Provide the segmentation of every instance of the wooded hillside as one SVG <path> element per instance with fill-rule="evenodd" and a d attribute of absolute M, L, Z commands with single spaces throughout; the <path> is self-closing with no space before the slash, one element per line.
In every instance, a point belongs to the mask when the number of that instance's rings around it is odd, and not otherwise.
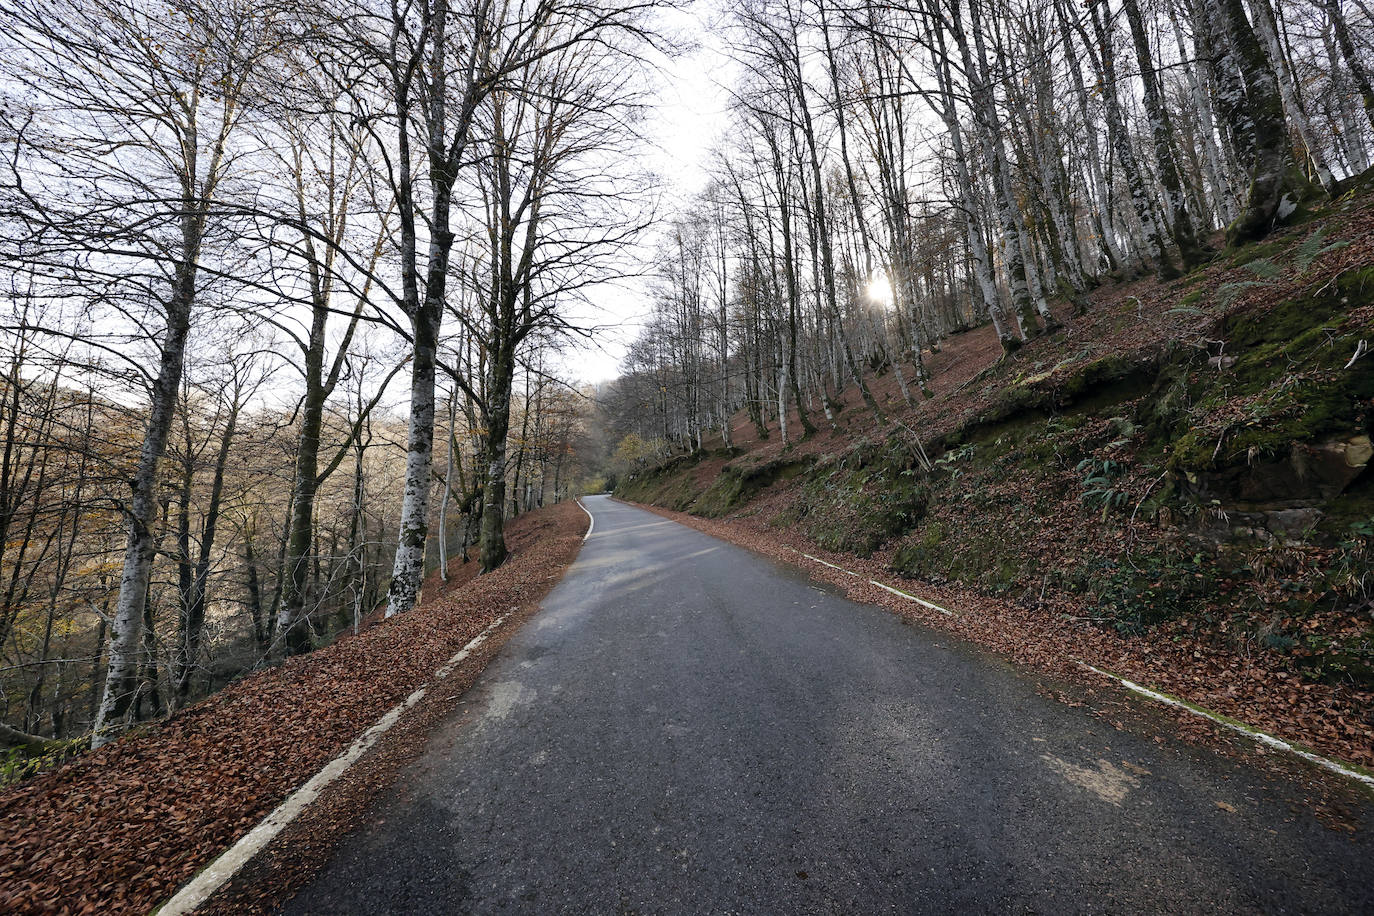
<path fill-rule="evenodd" d="M 606 393 L 617 439 L 630 434 L 660 450 L 700 447 L 710 431 L 730 436 L 726 418 L 744 408 L 756 433 L 781 419 L 777 434 L 792 442 L 833 421 L 836 394 L 853 384 L 877 425 L 887 419 L 868 387 L 872 371 L 892 371 L 904 405 L 923 400 L 931 375 L 927 362 L 949 334 L 990 321 L 1006 354 L 1061 326 L 1057 302 L 1077 317 L 1091 310 L 1096 287 L 1148 274 L 1169 281 L 1328 202 L 1370 166 L 1374 105 L 1367 68 L 1374 23 L 1361 3 L 1250 0 L 1092 0 L 927 0 L 899 5 L 795 0 L 755 0 L 732 9 L 723 28 L 741 76 L 732 87 L 733 127 L 716 152 L 709 188 L 677 212 L 655 263 L 658 282 L 651 321 L 631 350 L 621 380 Z"/>
<path fill-rule="evenodd" d="M 5 0 L 0 3 L 0 588 L 0 738 L 18 767 L 29 752 L 103 744 L 244 674 L 325 643 L 383 606 L 388 617 L 414 608 L 426 569 L 446 569 L 450 550 L 490 571 L 504 563 L 506 517 L 568 496 L 582 481 L 575 454 L 586 404 L 558 351 L 585 329 L 573 315 L 596 284 L 621 273 L 613 258 L 644 224 L 641 174 L 625 153 L 639 100 L 644 7 L 637 4 L 434 2 L 261 3 L 256 0 Z"/>
<path fill-rule="evenodd" d="M 833 405 L 836 421 L 805 441 L 784 445 L 774 424 L 761 439 L 744 411 L 733 417 L 732 448 L 719 439 L 657 465 L 624 466 L 616 492 L 628 498 L 732 522 L 748 537 L 781 538 L 801 549 L 869 559 L 869 566 L 940 588 L 941 599 L 996 621 L 996 648 L 1057 665 L 1092 648 L 1116 670 L 1366 766 L 1374 761 L 1374 481 L 1369 472 L 1374 379 L 1362 343 L 1374 337 L 1374 200 L 1354 193 L 1312 219 L 1168 284 L 1149 279 L 1100 288 L 1082 317 L 1062 306 L 1061 329 L 1002 359 L 993 327 L 952 334 L 928 360 L 930 397 L 908 406 L 891 371 L 868 376 L 870 391 L 891 422 L 876 428 L 855 386 L 840 392 Z"/>
<path fill-rule="evenodd" d="M 682 213 L 662 251 L 655 319 L 603 400 L 617 447 L 608 469 L 619 494 L 872 561 L 889 572 L 1009 601 L 1058 626 L 1063 617 L 1121 636 L 1122 653 L 1146 660 L 1151 646 L 1188 645 L 1199 653 L 1139 671 L 1289 729 L 1367 764 L 1374 741 L 1374 576 L 1370 457 L 1374 288 L 1369 159 L 1374 96 L 1367 90 L 1371 21 L 1363 5 L 1338 3 L 941 0 L 894 6 L 775 0 L 735 9 L 728 32 L 744 75 L 734 89 L 736 131 L 718 153 L 714 183 Z"/>

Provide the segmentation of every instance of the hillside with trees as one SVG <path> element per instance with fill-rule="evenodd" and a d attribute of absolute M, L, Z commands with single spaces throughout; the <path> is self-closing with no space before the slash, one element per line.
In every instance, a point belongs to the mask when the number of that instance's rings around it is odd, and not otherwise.
<path fill-rule="evenodd" d="M 646 7 L 637 4 L 311 3 L 199 0 L 152 6 L 139 0 L 8 0 L 0 5 L 0 270 L 4 278 L 0 381 L 0 739 L 17 774 L 30 754 L 108 744 L 134 725 L 163 718 L 239 677 L 416 606 L 425 574 L 469 561 L 490 572 L 506 560 L 505 519 L 577 492 L 587 395 L 567 366 L 571 344 L 584 337 L 588 291 L 620 274 L 618 255 L 645 224 L 644 178 L 628 154 L 641 101 Z"/>
<path fill-rule="evenodd" d="M 486 857 L 502 907 L 535 905 L 514 859 L 561 860 L 539 905 L 591 900 L 683 905 L 673 881 L 704 883 L 778 848 L 778 898 L 849 912 L 833 889 L 935 874 L 876 857 L 838 877 L 796 857 L 802 831 L 847 868 L 895 834 L 948 856 L 983 855 L 1010 823 L 1027 827 L 1004 851 L 939 870 L 1000 887 L 1082 871 L 1139 836 L 1174 843 L 1173 813 L 1194 802 L 1239 815 L 1234 803 L 1199 794 L 1238 770 L 1153 756 L 1163 727 L 1129 735 L 1157 777 L 1101 742 L 1066 691 L 1153 685 L 1223 727 L 1262 727 L 1261 748 L 1287 748 L 1358 784 L 1341 788 L 1259 766 L 1229 786 L 1280 776 L 1283 790 L 1224 860 L 1235 823 L 1215 820 L 1172 849 L 1241 883 L 1280 858 L 1293 891 L 1370 892 L 1357 843 L 1326 857 L 1281 797 L 1343 829 L 1360 819 L 1336 809 L 1374 778 L 1374 7 L 1355 0 L 0 0 L 0 911 L 148 913 L 293 797 L 307 814 L 221 892 L 223 912 L 274 911 L 434 735 L 481 751 L 459 718 L 491 725 L 487 755 L 453 780 L 566 814 L 562 823 L 490 793 L 460 802 L 489 822 L 454 840 L 451 784 L 400 813 L 397 851 L 366 857 L 463 908 L 480 883 L 456 865 L 434 883 L 425 856 L 466 844 Z M 1063 726 L 1061 760 L 1021 740 L 1022 718 L 949 732 L 971 755 L 945 758 L 919 717 L 963 727 L 1005 696 Z M 613 500 L 569 501 L 602 489 L 807 571 L 814 583 Z M 490 661 L 525 667 L 546 656 L 537 690 L 512 680 L 465 697 Z M 1004 805 L 1012 781 L 949 779 L 996 755 L 1001 778 L 1042 767 L 1035 791 Z M 547 598 L 558 639 L 497 658 Z M 1207 900 L 1214 908 L 1258 898 L 1119 896 L 1097 875 L 1099 900 Z M 935 806 L 887 819 L 914 786 L 935 787 Z M 942 898 L 1054 909 L 1053 895 Z M 1051 871 L 1036 837 L 1074 833 Z M 1107 773 L 1120 784 L 1094 808 L 1075 805 Z M 1116 697 L 1087 710 L 1124 733 Z M 915 631 L 818 587 L 899 612 Z M 828 602 L 784 639 L 816 587 Z M 1166 867 L 1119 880 L 1153 893 Z M 750 802 L 758 779 L 786 791 Z M 596 374 L 624 346 L 617 377 Z M 618 818 L 591 831 L 588 810 Z"/>
<path fill-rule="evenodd" d="M 1055 623 L 1077 620 L 1085 642 L 1116 633 L 1123 654 L 1188 646 L 1148 672 L 1242 718 L 1266 720 L 1368 766 L 1374 729 L 1374 640 L 1370 450 L 1374 287 L 1368 152 L 1374 135 L 1368 68 L 1373 22 L 1359 3 L 937 0 L 896 6 L 767 0 L 735 8 L 725 28 L 743 76 L 733 90 L 734 129 L 719 149 L 710 186 L 678 214 L 660 250 L 653 318 L 602 401 L 611 438 L 610 481 L 624 497 L 728 521 L 750 536 L 853 558 L 961 595 L 1001 598 Z"/>

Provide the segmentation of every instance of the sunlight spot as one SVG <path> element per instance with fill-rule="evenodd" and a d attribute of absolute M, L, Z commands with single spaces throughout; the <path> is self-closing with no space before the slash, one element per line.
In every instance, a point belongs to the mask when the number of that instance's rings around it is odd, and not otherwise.
<path fill-rule="evenodd" d="M 893 293 L 891 284 L 883 270 L 877 269 L 872 274 L 866 287 L 865 295 L 870 302 L 885 307 L 891 306 L 893 302 Z"/>

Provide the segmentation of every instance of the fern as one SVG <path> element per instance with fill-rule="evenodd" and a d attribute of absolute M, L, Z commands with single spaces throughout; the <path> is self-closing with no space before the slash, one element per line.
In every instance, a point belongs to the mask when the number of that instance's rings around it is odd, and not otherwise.
<path fill-rule="evenodd" d="M 1282 268 L 1277 265 L 1273 262 L 1264 258 L 1258 258 L 1243 265 L 1246 269 L 1250 271 L 1260 278 L 1266 280 L 1274 279 L 1282 273 Z"/>
<path fill-rule="evenodd" d="M 1295 262 L 1301 273 L 1318 255 L 1326 238 L 1326 227 L 1320 227 L 1305 239 L 1295 250 Z"/>
<path fill-rule="evenodd" d="M 1299 275 L 1304 274 L 1316 260 L 1329 253 L 1347 246 L 1351 243 L 1347 240 L 1341 240 L 1328 244 L 1324 244 L 1326 236 L 1326 228 L 1322 227 L 1307 238 L 1296 248 L 1295 263 Z"/>
<path fill-rule="evenodd" d="M 947 468 L 960 461 L 971 456 L 975 450 L 975 446 L 971 444 L 967 444 L 963 446 L 948 452 L 933 461 L 932 465 L 936 467 Z"/>
<path fill-rule="evenodd" d="M 1120 462 L 1110 459 L 1085 458 L 1076 465 L 1076 470 L 1084 475 L 1081 482 L 1084 492 L 1079 496 L 1082 505 L 1101 508 L 1103 519 L 1114 508 L 1119 508 L 1126 500 L 1128 495 L 1126 491 L 1115 486 L 1117 480 L 1125 469 Z"/>

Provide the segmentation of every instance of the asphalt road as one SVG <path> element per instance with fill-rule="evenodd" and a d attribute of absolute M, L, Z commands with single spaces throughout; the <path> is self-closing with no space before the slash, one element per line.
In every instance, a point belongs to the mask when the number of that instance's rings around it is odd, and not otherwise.
<path fill-rule="evenodd" d="M 1271 778 L 1220 755 L 1117 731 L 1084 710 L 1045 698 L 1026 674 L 952 640 L 820 589 L 800 573 L 650 513 L 603 498 L 592 498 L 595 531 L 543 610 L 513 637 L 452 717 L 314 880 L 284 907 L 286 913 L 551 913 L 1374 912 L 1374 840 L 1323 826 L 1302 801 L 1300 783 Z"/>

